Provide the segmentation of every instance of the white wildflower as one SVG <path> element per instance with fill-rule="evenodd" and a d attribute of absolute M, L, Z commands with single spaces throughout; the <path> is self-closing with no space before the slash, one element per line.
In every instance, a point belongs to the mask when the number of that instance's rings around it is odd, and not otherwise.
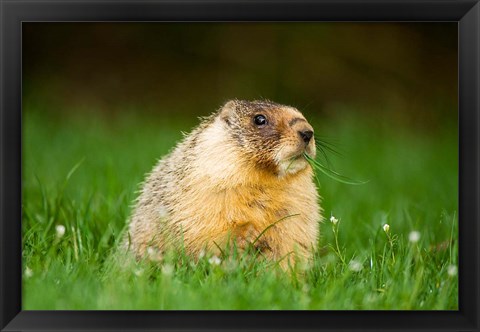
<path fill-rule="evenodd" d="M 308 284 L 304 284 L 302 288 L 302 291 L 306 293 L 308 293 L 310 290 L 310 288 Z"/>
<path fill-rule="evenodd" d="M 135 269 L 134 272 L 135 276 L 139 277 L 143 275 L 144 271 L 145 270 L 138 268 L 140 269 Z"/>
<path fill-rule="evenodd" d="M 199 253 L 198 258 L 201 259 L 204 257 L 205 257 L 206 252 L 205 251 L 203 248 Z"/>
<path fill-rule="evenodd" d="M 362 270 L 363 269 L 363 265 L 359 262 L 355 260 L 353 260 L 349 262 L 349 269 L 354 272 L 358 272 Z"/>
<path fill-rule="evenodd" d="M 457 275 L 458 271 L 458 269 L 456 265 L 449 265 L 448 268 L 447 272 L 449 276 L 453 277 Z"/>
<path fill-rule="evenodd" d="M 389 232 L 390 228 L 389 224 L 384 224 L 383 227 L 384 232 L 387 233 Z"/>
<path fill-rule="evenodd" d="M 215 265 L 220 265 L 221 261 L 221 259 L 220 258 L 216 256 L 212 256 L 208 261 L 210 264 Z"/>
<path fill-rule="evenodd" d="M 174 266 L 170 264 L 167 263 L 162 266 L 162 274 L 169 276 L 173 274 L 174 270 Z"/>
<path fill-rule="evenodd" d="M 376 294 L 370 293 L 365 297 L 365 302 L 369 303 L 373 303 L 373 302 L 377 301 L 378 297 Z"/>
<path fill-rule="evenodd" d="M 24 273 L 26 278 L 29 278 L 33 276 L 33 271 L 27 266 L 25 269 Z"/>
<path fill-rule="evenodd" d="M 64 225 L 56 225 L 55 229 L 56 233 L 56 237 L 59 238 L 63 237 L 65 233 L 66 229 Z"/>
<path fill-rule="evenodd" d="M 334 225 L 336 225 L 338 223 L 338 219 L 336 218 L 332 215 L 330 218 L 330 222 Z"/>
<path fill-rule="evenodd" d="M 416 231 L 413 231 L 409 233 L 409 241 L 412 243 L 416 243 L 420 240 L 420 236 L 421 236 L 420 232 Z"/>
<path fill-rule="evenodd" d="M 161 261 L 163 257 L 158 249 L 152 247 L 148 247 L 147 249 L 147 253 L 148 257 L 151 261 L 157 261 L 155 262 Z"/>

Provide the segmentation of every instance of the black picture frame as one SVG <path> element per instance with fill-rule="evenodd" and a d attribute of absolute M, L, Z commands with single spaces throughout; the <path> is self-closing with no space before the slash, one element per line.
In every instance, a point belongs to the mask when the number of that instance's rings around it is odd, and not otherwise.
<path fill-rule="evenodd" d="M 0 169 L 0 256 L 0 331 L 93 330 L 162 330 L 336 330 L 420 330 L 479 331 L 479 238 L 479 174 L 480 16 L 480 3 L 469 0 L 378 1 L 322 1 L 266 0 L 256 1 L 240 0 L 226 1 L 216 0 L 138 1 L 130 0 L 124 1 L 60 0 L 46 1 L 0 0 L 1 26 L 1 98 L 0 126 L 1 130 Z M 21 173 L 22 165 L 21 142 L 21 24 L 27 21 L 301 21 L 458 21 L 459 41 L 459 288 L 459 311 L 191 311 L 21 311 Z"/>

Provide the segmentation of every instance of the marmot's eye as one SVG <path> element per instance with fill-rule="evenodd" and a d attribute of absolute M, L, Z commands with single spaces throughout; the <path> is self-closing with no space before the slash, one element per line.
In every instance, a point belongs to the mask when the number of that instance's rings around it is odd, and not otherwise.
<path fill-rule="evenodd" d="M 254 118 L 254 122 L 258 127 L 262 127 L 266 125 L 267 124 L 267 120 L 265 116 L 263 115 L 256 115 Z"/>

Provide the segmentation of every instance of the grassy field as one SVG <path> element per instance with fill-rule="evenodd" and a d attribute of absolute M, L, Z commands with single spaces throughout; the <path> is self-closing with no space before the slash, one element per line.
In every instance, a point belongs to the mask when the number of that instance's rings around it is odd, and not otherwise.
<path fill-rule="evenodd" d="M 321 196 L 326 221 L 320 225 L 321 239 L 314 264 L 291 273 L 284 273 L 271 264 L 247 257 L 222 257 L 219 261 L 207 256 L 197 262 L 179 253 L 167 256 L 161 264 L 149 261 L 131 262 L 115 255 L 115 246 L 126 224 L 139 184 L 158 159 L 170 150 L 177 140 L 196 123 L 196 119 L 182 120 L 173 118 L 155 119 L 130 113 L 108 118 L 93 114 L 74 117 L 46 116 L 38 110 L 29 109 L 24 113 L 23 126 L 23 309 L 292 309 L 458 309 L 457 242 L 457 136 L 456 125 L 407 128 L 385 119 L 362 119 L 349 114 L 324 121 L 312 119 L 317 135 L 326 137 L 338 147 L 343 156 L 329 156 L 335 169 L 348 177 L 369 182 L 358 186 L 342 184 L 319 174 Z M 335 225 L 329 220 L 332 215 L 340 221 Z M 384 229 L 385 224 L 389 225 L 388 233 Z"/>

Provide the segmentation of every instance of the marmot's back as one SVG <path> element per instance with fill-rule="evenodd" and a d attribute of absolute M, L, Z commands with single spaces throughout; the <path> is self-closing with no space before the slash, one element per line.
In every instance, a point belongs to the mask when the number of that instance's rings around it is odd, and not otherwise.
<path fill-rule="evenodd" d="M 317 244 L 318 234 L 318 224 L 321 218 L 317 192 L 313 180 L 313 171 L 302 154 L 316 155 L 312 128 L 300 112 L 293 108 L 265 101 L 248 102 L 235 100 L 227 103 L 218 111 L 207 118 L 178 144 L 173 151 L 159 162 L 145 180 L 130 220 L 128 242 L 129 248 L 138 256 L 158 254 L 164 251 L 185 248 L 186 252 L 195 256 L 204 250 L 217 251 L 217 245 L 222 246 L 233 240 L 242 248 L 253 243 L 264 229 L 273 224 L 254 244 L 266 256 L 277 260 L 287 255 L 308 258 Z"/>

